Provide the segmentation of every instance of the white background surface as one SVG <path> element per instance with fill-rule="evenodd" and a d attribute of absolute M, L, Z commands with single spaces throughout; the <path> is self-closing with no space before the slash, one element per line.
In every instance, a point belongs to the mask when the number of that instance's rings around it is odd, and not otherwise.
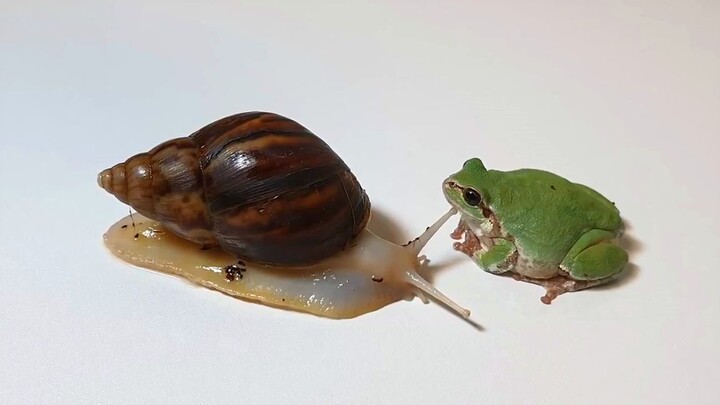
<path fill-rule="evenodd" d="M 147 2 L 0 1 L 0 403 L 454 403 L 720 403 L 719 243 L 720 9 L 714 1 L 561 1 L 373 2 L 325 1 Z M 347 162 L 367 190 L 376 208 L 396 223 L 398 242 L 414 236 L 447 208 L 439 183 L 468 157 L 480 156 L 490 168 L 538 167 L 596 188 L 619 205 L 634 242 L 628 276 L 616 286 L 561 296 L 550 307 L 540 303 L 541 288 L 486 274 L 451 249 L 450 224 L 432 241 L 427 254 L 445 267 L 434 283 L 470 310 L 484 331 L 473 328 L 434 303 L 401 302 L 353 320 L 334 321 L 248 303 L 119 263 L 103 249 L 101 234 L 128 209 L 95 185 L 96 172 L 169 138 L 185 135 L 222 116 L 249 110 L 269 110 L 292 117 L 322 136 Z"/>

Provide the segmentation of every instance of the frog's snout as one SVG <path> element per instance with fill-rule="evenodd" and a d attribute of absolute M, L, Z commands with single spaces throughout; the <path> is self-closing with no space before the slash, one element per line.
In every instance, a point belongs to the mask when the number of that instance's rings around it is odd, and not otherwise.
<path fill-rule="evenodd" d="M 454 200 L 452 196 L 458 194 L 459 185 L 454 181 L 449 178 L 444 180 L 442 190 L 445 198 L 447 202 L 451 204 L 452 206 L 456 206 L 456 202 Z"/>
<path fill-rule="evenodd" d="M 448 178 L 443 183 L 443 187 L 447 189 L 455 188 L 457 187 L 457 183 L 454 181 Z"/>

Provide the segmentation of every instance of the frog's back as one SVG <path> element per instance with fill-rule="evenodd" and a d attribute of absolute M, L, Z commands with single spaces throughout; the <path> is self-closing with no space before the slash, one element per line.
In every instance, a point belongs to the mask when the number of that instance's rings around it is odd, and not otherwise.
<path fill-rule="evenodd" d="M 504 225 L 506 232 L 532 245 L 536 251 L 561 252 L 570 248 L 579 236 L 591 229 L 601 229 L 617 232 L 621 226 L 621 219 L 618 211 L 614 204 L 599 193 L 584 185 L 571 182 L 562 177 L 550 172 L 534 169 L 521 169 L 513 171 L 503 172 L 491 170 L 487 172 L 487 179 L 494 191 L 489 202 L 490 208 Z M 554 261 L 558 258 L 547 258 Z"/>

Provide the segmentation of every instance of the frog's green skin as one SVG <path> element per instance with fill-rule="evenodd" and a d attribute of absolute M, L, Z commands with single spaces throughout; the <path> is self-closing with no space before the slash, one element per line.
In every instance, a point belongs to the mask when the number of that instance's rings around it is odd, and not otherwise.
<path fill-rule="evenodd" d="M 628 261 L 628 255 L 617 243 L 623 231 L 623 223 L 615 205 L 597 192 L 583 185 L 571 182 L 553 173 L 534 169 L 522 169 L 511 171 L 487 170 L 480 159 L 474 158 L 465 162 L 463 169 L 447 178 L 443 188 L 446 199 L 461 212 L 461 227 L 466 233 L 466 238 L 474 238 L 475 244 L 457 244 L 486 271 L 498 274 L 512 271 L 518 279 L 544 285 L 548 291 L 542 302 L 549 303 L 554 297 L 564 292 L 586 288 L 606 282 L 622 271 Z M 480 195 L 480 203 L 465 195 L 471 189 Z"/>

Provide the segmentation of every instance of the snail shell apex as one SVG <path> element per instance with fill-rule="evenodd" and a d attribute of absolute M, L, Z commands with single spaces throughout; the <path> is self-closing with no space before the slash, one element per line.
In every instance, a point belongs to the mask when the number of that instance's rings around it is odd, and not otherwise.
<path fill-rule="evenodd" d="M 308 265 L 329 257 L 349 246 L 365 227 L 370 216 L 370 202 L 367 195 L 342 159 L 322 140 L 297 122 L 273 113 L 261 112 L 247 112 L 225 117 L 202 128 L 189 136 L 165 141 L 148 152 L 138 154 L 100 173 L 97 180 L 101 187 L 148 218 L 157 220 L 167 229 L 183 238 L 208 246 L 218 246 L 241 259 L 263 264 L 291 267 Z"/>

